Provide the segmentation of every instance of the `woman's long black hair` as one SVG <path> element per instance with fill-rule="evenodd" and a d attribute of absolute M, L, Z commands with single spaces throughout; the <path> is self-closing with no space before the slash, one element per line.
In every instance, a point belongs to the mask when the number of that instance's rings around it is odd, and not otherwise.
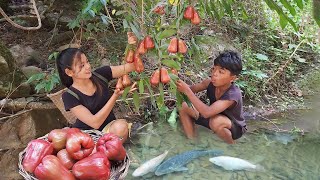
<path fill-rule="evenodd" d="M 81 54 L 84 54 L 80 49 L 76 48 L 67 48 L 59 53 L 58 58 L 57 56 L 56 64 L 59 76 L 62 83 L 62 84 L 68 88 L 73 84 L 73 79 L 65 73 L 65 69 L 69 69 L 72 70 L 72 64 L 74 64 L 74 61 L 82 59 L 81 58 Z M 91 79 L 95 86 L 96 86 L 99 93 L 101 96 L 102 88 L 99 82 L 98 78 L 93 75 L 92 75 L 90 79 Z"/>

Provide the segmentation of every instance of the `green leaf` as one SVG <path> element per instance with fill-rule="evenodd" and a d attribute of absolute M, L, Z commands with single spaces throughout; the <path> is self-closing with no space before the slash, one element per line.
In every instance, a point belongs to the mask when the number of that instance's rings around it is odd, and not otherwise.
<path fill-rule="evenodd" d="M 169 81 L 175 83 L 179 78 L 177 75 L 170 73 L 169 74 L 171 81 Z"/>
<path fill-rule="evenodd" d="M 129 27 L 129 25 L 126 19 L 123 19 L 123 25 L 124 29 L 130 28 Z"/>
<path fill-rule="evenodd" d="M 301 9 L 303 9 L 303 0 L 295 0 L 297 4 L 297 6 Z M 312 0 L 315 1 L 317 0 Z"/>
<path fill-rule="evenodd" d="M 158 40 L 162 40 L 162 39 L 170 37 L 176 34 L 177 32 L 177 30 L 175 29 L 167 29 L 163 31 L 159 33 L 158 32 L 157 38 L 158 36 Z"/>
<path fill-rule="evenodd" d="M 139 84 L 139 93 L 143 94 L 144 92 L 144 86 L 143 79 L 140 79 Z"/>
<path fill-rule="evenodd" d="M 100 1 L 105 7 L 107 4 L 106 0 L 100 0 Z"/>
<path fill-rule="evenodd" d="M 94 11 L 90 9 L 88 12 L 92 17 L 95 17 L 95 12 Z"/>
<path fill-rule="evenodd" d="M 44 78 L 45 77 L 45 73 L 37 73 L 39 74 L 35 74 L 30 77 L 27 81 L 27 83 L 32 83 L 30 82 L 38 81 Z"/>
<path fill-rule="evenodd" d="M 159 113 L 160 119 L 162 119 L 166 120 L 167 118 L 167 113 L 169 112 L 169 108 L 168 107 L 164 105 L 164 107 L 163 105 L 160 109 L 159 107 Z"/>
<path fill-rule="evenodd" d="M 162 64 L 171 68 L 176 68 L 174 69 L 180 70 L 181 68 L 181 64 L 179 62 L 172 60 L 162 60 L 162 62 L 161 60 Z"/>
<path fill-rule="evenodd" d="M 170 93 L 174 96 L 176 95 L 177 88 L 176 85 L 172 79 L 171 80 L 169 84 L 170 85 L 169 88 Z"/>
<path fill-rule="evenodd" d="M 46 87 L 46 92 L 49 92 L 53 89 L 54 85 L 53 83 L 49 82 Z"/>
<path fill-rule="evenodd" d="M 117 16 L 127 13 L 127 11 L 118 11 L 114 14 Z"/>
<path fill-rule="evenodd" d="M 91 10 L 92 7 L 95 1 L 96 0 L 90 0 L 88 4 L 84 10 L 83 9 L 82 14 L 86 14 L 89 10 Z"/>
<path fill-rule="evenodd" d="M 241 2 L 240 6 L 242 13 L 242 18 L 244 19 L 248 19 L 249 17 L 247 12 L 242 3 Z"/>
<path fill-rule="evenodd" d="M 182 94 L 178 91 L 176 91 L 176 104 L 179 110 L 181 108 L 183 100 Z"/>
<path fill-rule="evenodd" d="M 162 83 L 159 83 L 159 90 L 160 94 L 157 99 L 156 102 L 157 100 L 157 106 L 159 109 L 164 106 L 164 92 Z"/>
<path fill-rule="evenodd" d="M 267 56 L 263 54 L 257 53 L 256 56 L 257 59 L 264 61 L 268 61 L 268 56 Z"/>
<path fill-rule="evenodd" d="M 140 39 L 144 38 L 142 36 L 135 25 L 134 24 L 130 22 L 130 24 L 129 22 L 132 32 Z"/>
<path fill-rule="evenodd" d="M 108 25 L 109 24 L 108 19 L 108 17 L 106 15 L 102 14 L 100 15 L 102 22 L 106 25 Z"/>
<path fill-rule="evenodd" d="M 273 4 L 272 4 L 270 0 L 265 0 L 265 2 L 271 10 L 275 10 L 275 8 Z"/>
<path fill-rule="evenodd" d="M 170 115 L 170 116 L 167 121 L 170 125 L 171 127 L 176 128 L 177 126 L 177 122 L 176 124 L 177 118 L 177 114 L 178 116 L 177 109 L 178 108 L 174 108 Z"/>
<path fill-rule="evenodd" d="M 222 3 L 224 7 L 226 12 L 232 17 L 233 16 L 233 12 L 231 8 L 231 5 L 227 2 L 224 0 L 222 0 Z"/>
<path fill-rule="evenodd" d="M 149 91 L 152 105 L 155 107 L 157 107 L 156 104 L 153 91 L 152 90 L 151 86 L 149 81 L 145 80 L 144 79 L 144 83 L 147 87 Z"/>
<path fill-rule="evenodd" d="M 185 101 L 189 107 L 192 107 L 192 104 L 188 97 L 184 94 L 181 93 L 184 103 Z"/>
<path fill-rule="evenodd" d="M 122 99 L 125 100 L 126 100 L 126 98 L 129 92 L 131 87 L 129 86 L 125 88 L 124 91 L 122 95 Z"/>
<path fill-rule="evenodd" d="M 54 52 L 50 54 L 48 58 L 48 60 L 56 60 L 57 56 L 58 56 L 58 52 Z"/>
<path fill-rule="evenodd" d="M 215 4 L 216 3 L 212 0 L 210 2 L 210 4 L 212 8 L 211 9 L 213 12 L 215 17 L 220 21 L 222 18 L 222 16 L 220 16 L 219 10 Z"/>
<path fill-rule="evenodd" d="M 287 27 L 288 22 L 283 15 L 280 15 L 280 18 L 279 22 L 282 29 L 285 29 L 286 25 Z"/>
<path fill-rule="evenodd" d="M 302 58 L 297 58 L 297 60 L 301 63 L 305 63 L 306 61 L 306 59 Z"/>
<path fill-rule="evenodd" d="M 39 83 L 41 84 L 37 84 L 35 88 L 36 92 L 39 93 L 41 89 L 44 89 L 46 84 L 44 83 Z"/>
<path fill-rule="evenodd" d="M 200 47 L 196 44 L 195 40 L 192 36 L 191 41 L 192 45 L 196 48 L 197 51 L 200 51 Z"/>
<path fill-rule="evenodd" d="M 320 6 L 320 1 L 318 0 L 313 0 L 313 16 L 315 20 L 319 27 L 320 27 L 320 10 L 319 12 Z"/>
<path fill-rule="evenodd" d="M 135 91 L 133 95 L 133 100 L 135 107 L 136 111 L 139 112 L 140 103 L 140 99 L 137 91 Z"/>
<path fill-rule="evenodd" d="M 243 75 L 247 74 L 255 77 L 259 79 L 263 79 L 269 77 L 267 75 L 260 70 L 252 70 L 248 71 L 245 71 L 241 74 L 245 74 Z"/>
<path fill-rule="evenodd" d="M 291 7 L 291 4 L 286 0 L 280 0 L 280 1 L 286 9 L 288 9 L 292 16 L 295 16 L 296 15 L 296 11 L 292 5 Z"/>
<path fill-rule="evenodd" d="M 288 44 L 288 48 L 291 49 L 296 48 L 298 46 L 295 44 Z"/>
<path fill-rule="evenodd" d="M 272 9 L 274 9 L 280 17 L 281 20 L 281 18 L 284 19 L 289 22 L 296 32 L 297 30 L 298 32 L 298 28 L 294 21 L 288 17 L 276 3 L 272 0 L 265 0 L 265 1 L 270 8 L 272 7 Z M 285 21 L 283 19 L 282 22 L 283 24 L 280 25 L 283 27 Z"/>

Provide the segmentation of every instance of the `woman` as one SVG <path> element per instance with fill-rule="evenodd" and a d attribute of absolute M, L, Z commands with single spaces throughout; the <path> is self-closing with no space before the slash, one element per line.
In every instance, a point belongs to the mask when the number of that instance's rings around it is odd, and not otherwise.
<path fill-rule="evenodd" d="M 91 67 L 84 53 L 80 49 L 74 48 L 69 48 L 64 50 L 59 54 L 56 62 L 58 71 L 62 84 L 66 86 L 69 90 L 63 93 L 62 97 L 66 111 L 70 111 L 78 118 L 72 126 L 81 129 L 95 129 L 107 131 L 116 134 L 121 138 L 124 143 L 128 136 L 128 125 L 126 121 L 122 119 L 116 120 L 115 116 L 112 110 L 118 97 L 123 93 L 123 90 L 115 89 L 114 93 L 110 95 L 107 80 L 109 81 L 114 78 L 118 78 L 126 74 L 135 70 L 134 63 L 117 66 L 104 66 L 97 69 L 93 72 L 91 71 Z M 131 87 L 130 92 L 135 91 L 135 83 Z"/>

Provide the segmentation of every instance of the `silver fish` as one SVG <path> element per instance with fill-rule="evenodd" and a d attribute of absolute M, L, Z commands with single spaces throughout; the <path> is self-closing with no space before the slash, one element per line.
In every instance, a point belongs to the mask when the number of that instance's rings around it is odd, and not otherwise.
<path fill-rule="evenodd" d="M 220 156 L 216 157 L 213 157 L 208 160 L 218 166 L 225 168 L 223 169 L 234 171 L 239 170 L 256 171 L 260 170 L 264 170 L 264 168 L 260 165 L 258 165 L 254 164 L 242 159 L 228 156 Z"/>
<path fill-rule="evenodd" d="M 136 177 L 145 175 L 146 174 L 150 172 L 156 171 L 155 170 L 160 163 L 164 160 L 168 153 L 168 151 L 165 151 L 164 153 L 156 157 L 151 159 L 144 163 L 133 172 L 132 176 Z"/>
<path fill-rule="evenodd" d="M 214 156 L 221 155 L 223 152 L 219 150 L 212 150 L 204 151 L 198 150 L 194 150 L 192 151 L 188 151 L 178 155 L 174 156 L 170 158 L 164 162 L 159 166 L 158 167 L 155 172 L 156 175 L 159 176 L 173 172 L 178 171 L 186 171 L 189 169 L 188 168 L 184 166 L 187 164 L 194 159 L 195 159 L 201 156 L 207 155 Z"/>

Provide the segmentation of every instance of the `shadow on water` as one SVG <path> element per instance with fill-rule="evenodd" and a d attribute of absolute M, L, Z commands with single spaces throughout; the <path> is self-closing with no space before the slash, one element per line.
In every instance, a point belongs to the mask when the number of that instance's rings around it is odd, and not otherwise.
<path fill-rule="evenodd" d="M 267 131 L 260 131 L 245 134 L 235 145 L 229 145 L 223 142 L 205 128 L 198 127 L 198 139 L 194 141 L 186 139 L 182 132 L 181 128 L 174 130 L 166 122 L 156 124 L 152 124 L 140 131 L 141 132 L 131 139 L 132 143 L 128 144 L 128 152 L 131 158 L 132 162 L 126 179 L 141 179 L 141 177 L 137 178 L 132 176 L 132 172 L 141 164 L 146 161 L 161 154 L 166 150 L 170 150 L 166 159 L 186 151 L 200 149 L 206 150 L 213 149 L 224 150 L 224 155 L 241 158 L 264 167 L 264 171 L 228 171 L 211 163 L 209 160 L 210 156 L 204 156 L 194 160 L 187 165 L 188 171 L 182 172 L 176 172 L 161 176 L 157 176 L 152 173 L 145 174 L 142 179 L 240 179 L 320 179 L 320 143 L 319 126 L 313 126 L 315 131 L 311 131 L 305 134 L 279 133 Z M 313 122 L 319 125 L 319 119 Z"/>

